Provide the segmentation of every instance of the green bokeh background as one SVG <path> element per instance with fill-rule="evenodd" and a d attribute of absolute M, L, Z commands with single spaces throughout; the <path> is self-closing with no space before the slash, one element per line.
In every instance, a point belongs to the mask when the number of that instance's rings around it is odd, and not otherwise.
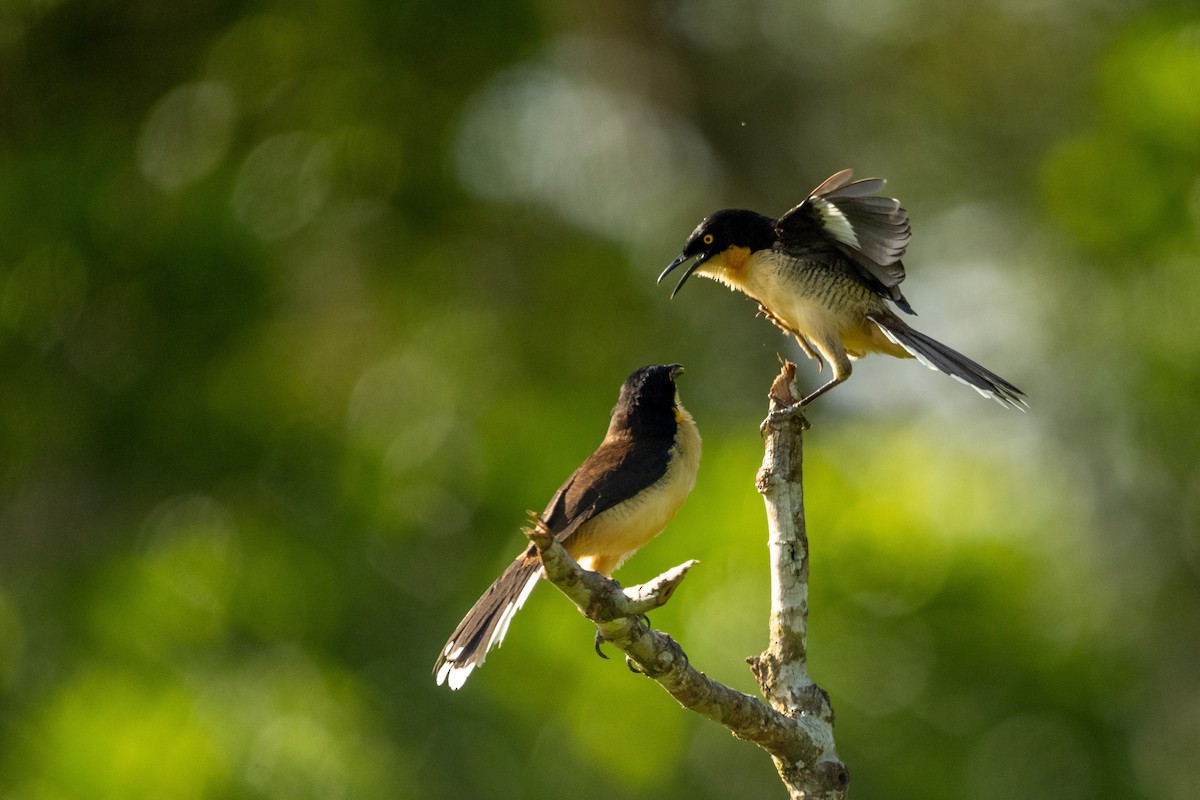
<path fill-rule="evenodd" d="M 642 363 L 685 363 L 682 392 L 706 439 L 698 488 L 674 524 L 617 575 L 633 583 L 691 557 L 702 562 L 654 624 L 676 636 L 699 668 L 739 688 L 754 688 L 744 659 L 765 646 L 768 581 L 762 508 L 752 480 L 762 456 L 757 430 L 779 355 L 801 357 L 743 298 L 696 280 L 674 302 L 653 280 L 703 214 L 730 205 L 781 213 L 837 168 L 886 176 L 914 219 L 906 288 L 924 330 L 988 364 L 1029 392 L 1030 413 L 1008 412 L 914 363 L 871 358 L 812 411 L 805 473 L 812 547 L 811 671 L 831 695 L 855 799 L 1132 798 L 1187 800 L 1200 796 L 1200 327 L 1200 13 L 1193 2 L 854 0 L 720 2 L 93 2 L 8 0 L 0 5 L 0 798 L 782 798 L 766 754 L 682 710 L 653 684 L 591 654 L 591 627 L 554 591 L 537 590 L 502 648 L 460 693 L 433 686 L 431 663 L 459 616 L 520 546 L 519 525 L 598 442 L 621 379 Z"/>

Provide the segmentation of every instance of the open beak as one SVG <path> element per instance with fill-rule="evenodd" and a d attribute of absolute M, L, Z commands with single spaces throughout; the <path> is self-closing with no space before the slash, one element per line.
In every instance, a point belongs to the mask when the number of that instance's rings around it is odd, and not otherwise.
<path fill-rule="evenodd" d="M 685 371 L 683 366 L 679 364 L 671 364 L 669 366 L 671 379 L 673 380 L 684 373 Z"/>
<path fill-rule="evenodd" d="M 687 280 L 710 256 L 706 255 L 702 255 L 686 268 L 686 269 L 672 293 L 670 297 L 674 298 Z M 685 262 L 689 260 L 690 256 L 681 253 L 677 258 L 668 265 L 658 278 L 659 284 L 670 273 Z"/>

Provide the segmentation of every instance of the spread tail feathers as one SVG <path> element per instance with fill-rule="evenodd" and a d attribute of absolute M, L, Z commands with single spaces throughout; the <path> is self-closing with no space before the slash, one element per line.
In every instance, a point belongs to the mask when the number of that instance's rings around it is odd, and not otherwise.
<path fill-rule="evenodd" d="M 1025 410 L 1027 406 L 1024 393 L 1011 383 L 969 358 L 911 327 L 894 315 L 883 315 L 869 317 L 890 340 L 899 345 L 919 361 L 929 367 L 940 371 L 972 387 L 982 395 L 995 400 L 1004 406 Z"/>
<path fill-rule="evenodd" d="M 462 687 L 473 670 L 483 663 L 489 650 L 501 643 L 515 614 L 522 606 L 541 575 L 541 564 L 535 555 L 525 554 L 512 563 L 475 604 L 459 624 L 443 649 L 434 667 L 437 684 L 447 683 L 454 691 Z"/>

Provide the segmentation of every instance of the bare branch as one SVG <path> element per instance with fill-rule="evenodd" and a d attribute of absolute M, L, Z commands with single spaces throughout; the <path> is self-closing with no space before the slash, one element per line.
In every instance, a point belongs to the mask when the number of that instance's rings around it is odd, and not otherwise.
<path fill-rule="evenodd" d="M 764 498 L 768 523 L 772 584 L 768 650 L 749 661 L 761 690 L 774 709 L 807 726 L 818 751 L 815 757 L 790 762 L 773 753 L 777 768 L 793 798 L 844 799 L 849 774 L 836 753 L 833 732 L 834 715 L 827 693 L 813 682 L 807 672 L 808 548 L 803 497 L 803 431 L 810 427 L 797 404 L 800 395 L 795 384 L 795 364 L 786 361 L 770 390 L 770 411 L 763 428 L 766 437 L 764 461 L 755 483 Z"/>
<path fill-rule="evenodd" d="M 679 644 L 666 633 L 652 629 L 645 623 L 642 613 L 664 604 L 695 561 L 676 567 L 644 585 L 624 589 L 616 581 L 580 567 L 555 538 L 539 523 L 524 532 L 539 550 L 548 580 L 561 590 L 593 622 L 604 639 L 621 649 L 640 672 L 655 680 L 684 706 L 726 726 L 734 735 L 760 745 L 769 751 L 799 756 L 806 752 L 795 742 L 794 723 L 761 700 L 715 681 L 692 667 Z M 667 587 L 665 592 L 657 592 L 654 587 Z"/>

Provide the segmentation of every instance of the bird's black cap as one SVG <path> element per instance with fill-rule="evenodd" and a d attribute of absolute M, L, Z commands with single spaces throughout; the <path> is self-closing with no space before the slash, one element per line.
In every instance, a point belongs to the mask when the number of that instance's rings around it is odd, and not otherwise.
<path fill-rule="evenodd" d="M 676 394 L 675 379 L 685 371 L 679 364 L 645 366 L 634 371 L 622 384 L 617 403 L 613 410 L 610 430 L 623 428 L 632 429 L 634 433 L 652 432 L 660 430 L 673 432 L 676 420 L 675 415 Z"/>
<path fill-rule="evenodd" d="M 771 247 L 776 239 L 773 220 L 756 212 L 740 209 L 724 209 L 711 215 L 701 222 L 689 237 L 681 253 L 658 277 L 659 283 L 672 271 L 692 258 L 696 259 L 685 271 L 671 295 L 675 296 L 690 276 L 708 260 L 732 247 L 744 247 L 753 252 Z"/>

